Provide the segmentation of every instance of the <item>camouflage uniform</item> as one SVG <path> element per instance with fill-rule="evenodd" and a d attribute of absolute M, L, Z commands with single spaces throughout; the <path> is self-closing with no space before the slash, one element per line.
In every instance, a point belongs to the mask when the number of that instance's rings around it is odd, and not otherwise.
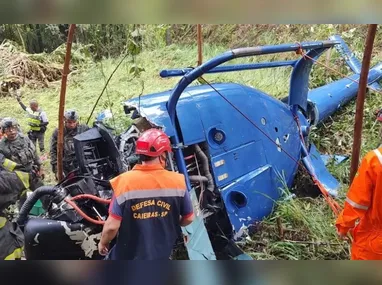
<path fill-rule="evenodd" d="M 0 152 L 6 158 L 17 164 L 18 170 L 29 173 L 30 190 L 34 191 L 34 190 L 43 185 L 41 178 L 36 174 L 41 168 L 41 162 L 37 154 L 35 146 L 29 138 L 23 134 L 19 133 L 15 140 L 11 141 L 4 137 L 0 142 Z"/>
<path fill-rule="evenodd" d="M 17 223 L 9 221 L 5 216 L 3 212 L 8 206 L 15 203 L 19 199 L 20 195 L 25 188 L 24 184 L 15 172 L 5 170 L 0 163 L 0 260 L 12 260 L 21 258 L 22 251 L 24 244 L 24 237 L 22 232 L 18 226 Z M 1 159 L 3 164 L 5 159 Z"/>
<path fill-rule="evenodd" d="M 64 135 L 63 158 L 63 167 L 64 177 L 68 175 L 68 173 L 72 171 L 78 167 L 78 163 L 76 159 L 74 147 L 74 136 L 75 136 L 88 130 L 90 128 L 86 125 L 79 124 L 75 129 L 71 130 L 64 128 Z M 50 154 L 52 170 L 57 176 L 57 149 L 58 133 L 58 129 L 55 129 L 51 139 Z"/>
<path fill-rule="evenodd" d="M 6 208 L 20 200 L 19 210 L 27 198 L 27 190 L 34 190 L 43 185 L 41 180 L 35 173 L 41 169 L 41 163 L 36 153 L 35 147 L 31 140 L 19 132 L 17 120 L 10 118 L 6 118 L 1 121 L 1 128 L 3 131 L 10 127 L 15 127 L 18 129 L 13 133 L 16 135 L 14 140 L 10 140 L 4 136 L 0 141 L 0 260 L 8 260 L 21 259 L 24 243 L 24 238 L 23 233 L 16 223 L 8 220 L 4 212 Z"/>
<path fill-rule="evenodd" d="M 16 222 L 12 222 L 8 221 L 5 217 L 0 216 L 0 260 L 14 260 L 21 259 L 24 245 L 24 237 L 23 233 L 19 227 Z"/>

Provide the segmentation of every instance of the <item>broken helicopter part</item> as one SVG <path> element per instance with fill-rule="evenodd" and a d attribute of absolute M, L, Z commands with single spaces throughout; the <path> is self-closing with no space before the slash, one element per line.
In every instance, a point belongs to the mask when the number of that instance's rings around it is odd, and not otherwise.
<path fill-rule="evenodd" d="M 93 242 L 102 229 L 102 222 L 107 216 L 107 207 L 94 197 L 106 199 L 112 194 L 107 181 L 122 172 L 131 169 L 138 161 L 134 154 L 135 142 L 141 131 L 152 127 L 161 128 L 171 139 L 175 156 L 168 160 L 168 170 L 183 172 L 194 204 L 196 219 L 192 224 L 182 229 L 187 241 L 185 245 L 190 259 L 252 259 L 238 247 L 237 242 L 248 233 L 252 225 L 271 214 L 284 186 L 290 187 L 293 183 L 300 161 L 307 170 L 332 196 L 336 196 L 340 184 L 325 167 L 326 161 L 309 139 L 310 128 L 326 119 L 356 96 L 358 85 L 346 78 L 328 84 L 309 91 L 308 87 L 310 71 L 314 62 L 306 57 L 296 60 L 230 65 L 221 65 L 236 58 L 297 51 L 302 48 L 311 57 L 316 59 L 330 48 L 336 47 L 355 73 L 351 78 L 355 80 L 359 79 L 359 63 L 339 36 L 333 36 L 330 40 L 235 49 L 214 57 L 194 69 L 162 70 L 161 77 L 183 76 L 175 88 L 165 92 L 150 94 L 124 102 L 124 111 L 135 123 L 125 132 L 114 138 L 100 122 L 90 130 L 76 137 L 76 154 L 81 167 L 70 177 L 53 188 L 50 201 L 51 205 L 44 217 L 27 217 L 30 205 L 37 197 L 29 198 L 20 215 L 27 241 L 26 256 L 30 259 L 61 259 L 98 258 Z M 290 91 L 285 99 L 279 100 L 255 88 L 235 83 L 208 83 L 192 87 L 188 86 L 204 74 L 280 67 L 291 67 Z M 382 78 L 382 64 L 370 69 L 368 83 L 379 89 L 378 81 Z M 67 253 L 49 243 L 56 243 L 56 234 L 62 238 L 60 244 L 68 243 Z M 93 199 L 85 198 L 77 205 L 70 203 L 77 195 L 93 195 Z"/>

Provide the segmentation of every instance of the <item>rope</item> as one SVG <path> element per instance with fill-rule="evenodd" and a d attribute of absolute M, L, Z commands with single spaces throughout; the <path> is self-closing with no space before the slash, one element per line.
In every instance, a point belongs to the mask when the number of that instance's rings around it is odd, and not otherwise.
<path fill-rule="evenodd" d="M 342 77 L 346 78 L 353 82 L 357 84 L 359 84 L 359 81 L 355 80 L 344 74 L 325 64 L 313 58 L 308 55 L 303 51 L 301 43 L 297 42 L 295 43 L 300 46 L 296 52 L 296 54 L 300 55 L 306 60 L 307 58 L 311 60 L 315 63 L 320 65 L 333 72 L 336 73 Z M 382 92 L 381 90 L 377 90 L 372 87 L 368 84 L 367 83 L 367 88 L 377 93 L 378 93 L 382 94 Z"/>
<path fill-rule="evenodd" d="M 314 183 L 319 189 L 324 196 L 329 205 L 337 217 L 339 215 L 342 209 L 341 208 L 337 202 L 330 196 L 324 186 L 319 181 L 314 174 L 310 174 Z M 301 127 L 298 117 L 294 114 L 294 118 L 298 127 L 299 131 L 299 135 L 302 143 L 305 145 L 305 141 L 302 134 Z M 306 168 L 304 168 L 307 172 Z"/>
<path fill-rule="evenodd" d="M 338 216 L 341 210 L 341 208 L 337 202 L 330 196 L 328 192 L 322 184 L 317 179 L 314 174 L 310 174 L 306 168 L 304 167 L 302 163 L 298 161 L 278 144 L 269 136 L 254 122 L 247 116 L 242 112 L 216 89 L 206 80 L 202 77 L 201 77 L 207 84 L 229 104 L 237 111 L 248 121 L 262 133 L 266 137 L 273 143 L 278 147 L 281 148 L 284 153 L 297 164 L 301 166 L 307 173 L 307 174 L 311 176 L 313 181 L 323 195 L 325 199 L 334 213 Z M 300 138 L 304 144 L 304 141 L 298 118 L 294 114 L 294 117 L 298 126 Z"/>
<path fill-rule="evenodd" d="M 359 81 L 353 79 L 346 75 L 315 59 L 309 56 L 304 52 L 300 43 L 298 41 L 297 43 L 299 46 L 298 50 L 295 53 L 300 55 L 306 60 L 307 58 L 311 60 L 315 63 L 320 65 L 331 71 L 340 75 L 343 77 L 348 79 L 353 82 L 357 84 L 359 84 Z M 369 85 L 368 83 L 366 86 L 366 87 L 371 90 L 377 93 L 382 94 L 382 90 L 377 90 Z M 349 232 L 348 234 L 349 242 L 352 243 L 353 241 L 352 235 Z M 318 181 L 318 185 L 316 185 L 320 188 L 323 187 L 319 182 L 318 180 L 317 183 Z M 339 213 L 335 212 L 338 217 Z"/>

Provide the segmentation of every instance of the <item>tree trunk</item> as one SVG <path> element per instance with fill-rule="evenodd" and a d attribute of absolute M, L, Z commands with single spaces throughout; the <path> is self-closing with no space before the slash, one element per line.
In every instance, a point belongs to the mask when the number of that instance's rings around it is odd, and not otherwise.
<path fill-rule="evenodd" d="M 170 45 L 172 44 L 172 40 L 171 35 L 172 26 L 170 26 L 170 27 L 166 29 L 166 46 Z"/>
<path fill-rule="evenodd" d="M 41 25 L 40 24 L 36 24 L 37 43 L 37 48 L 36 52 L 40 53 L 44 51 L 44 47 L 42 39 L 41 29 Z"/>
<path fill-rule="evenodd" d="M 15 27 L 16 25 L 16 29 L 20 39 L 23 47 L 23 51 L 26 52 L 26 48 L 24 40 L 21 34 L 21 32 L 19 27 L 16 23 Z"/>

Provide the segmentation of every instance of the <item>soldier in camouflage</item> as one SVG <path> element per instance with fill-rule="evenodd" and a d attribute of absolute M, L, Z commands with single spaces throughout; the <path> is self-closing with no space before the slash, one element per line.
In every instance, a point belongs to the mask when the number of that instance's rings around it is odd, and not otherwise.
<path fill-rule="evenodd" d="M 24 244 L 24 238 L 23 233 L 17 224 L 10 219 L 7 210 L 8 206 L 15 204 L 23 192 L 28 186 L 28 181 L 24 181 L 24 176 L 22 172 L 9 170 L 13 168 L 12 163 L 1 154 L 0 155 L 0 260 L 12 260 L 21 259 L 22 252 Z"/>
<path fill-rule="evenodd" d="M 5 136 L 0 141 L 0 152 L 7 160 L 7 164 L 11 171 L 16 170 L 26 174 L 24 178 L 25 182 L 28 186 L 29 190 L 33 191 L 43 185 L 44 173 L 41 166 L 41 162 L 37 154 L 35 146 L 29 138 L 20 132 L 19 125 L 17 121 L 13 118 L 4 118 L 1 122 L 1 129 Z M 20 197 L 20 208 L 26 199 L 26 192 Z"/>
<path fill-rule="evenodd" d="M 78 113 L 74 110 L 67 110 L 64 114 L 64 125 L 65 123 L 64 132 L 64 136 L 63 159 L 63 177 L 66 177 L 70 172 L 74 170 L 78 167 L 78 163 L 75 156 L 74 143 L 73 139 L 76 135 L 84 132 L 90 129 L 87 125 L 79 124 L 79 118 Z M 51 141 L 50 153 L 52 170 L 55 174 L 56 180 L 58 180 L 57 169 L 57 150 L 58 132 L 58 128 L 56 128 L 52 136 Z"/>

